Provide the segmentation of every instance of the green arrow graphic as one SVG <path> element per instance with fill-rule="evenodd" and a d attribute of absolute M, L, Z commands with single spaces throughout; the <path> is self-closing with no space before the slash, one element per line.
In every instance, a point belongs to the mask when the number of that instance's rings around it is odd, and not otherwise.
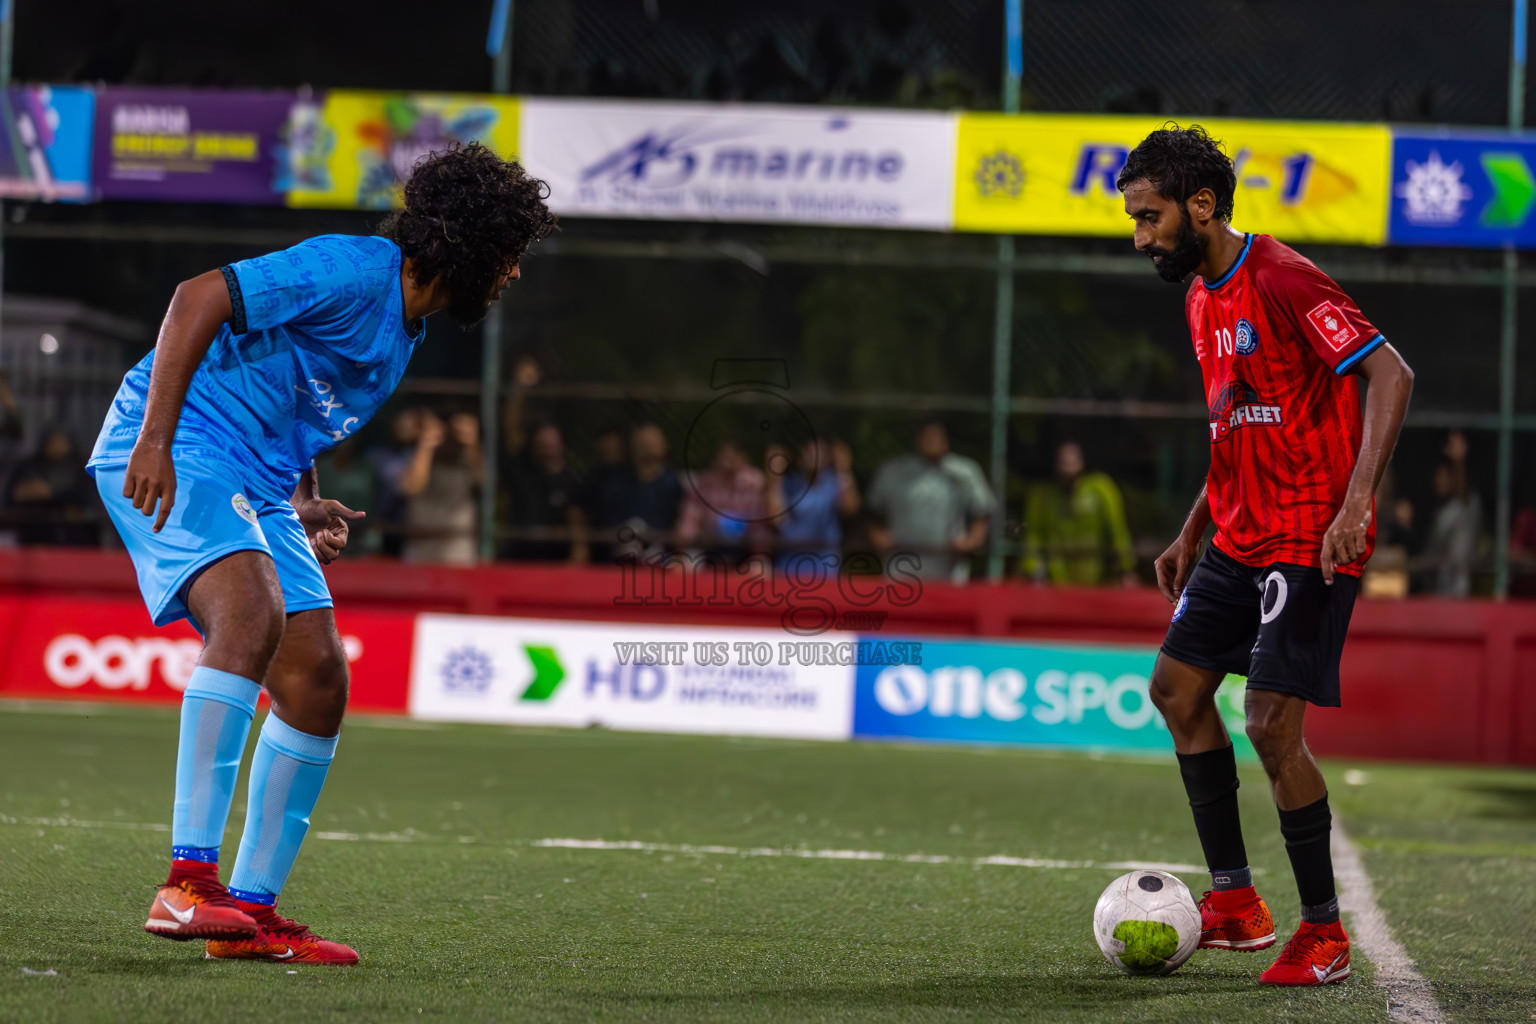
<path fill-rule="evenodd" d="M 534 677 L 519 699 L 523 701 L 544 701 L 551 697 L 565 676 L 565 671 L 554 648 L 528 645 L 524 645 L 524 649 L 535 672 Z"/>
<path fill-rule="evenodd" d="M 1495 195 L 1481 215 L 1481 222 L 1484 226 L 1497 228 L 1518 226 L 1523 223 L 1536 201 L 1536 183 L 1522 155 L 1517 152 L 1486 152 L 1481 155 L 1482 166 L 1494 189 Z"/>

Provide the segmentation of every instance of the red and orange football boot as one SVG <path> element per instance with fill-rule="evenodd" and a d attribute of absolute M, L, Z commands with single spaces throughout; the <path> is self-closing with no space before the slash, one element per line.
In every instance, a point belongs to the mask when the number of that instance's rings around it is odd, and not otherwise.
<path fill-rule="evenodd" d="M 1239 951 L 1255 951 L 1271 947 L 1276 940 L 1273 921 L 1269 910 L 1252 885 L 1243 888 L 1205 892 L 1199 903 L 1202 928 L 1200 948 L 1215 948 Z"/>
<path fill-rule="evenodd" d="M 1319 986 L 1343 980 L 1350 975 L 1349 941 L 1341 921 L 1324 924 L 1303 922 L 1275 961 L 1260 977 L 1260 984 L 1291 986 Z"/>
<path fill-rule="evenodd" d="M 205 958 L 210 959 L 252 959 L 286 963 L 304 963 L 338 965 L 351 965 L 358 962 L 358 954 L 348 946 L 317 936 L 306 926 L 277 914 L 271 906 L 241 902 L 241 907 L 253 916 L 258 928 L 253 938 L 233 941 L 209 940 L 206 945 Z"/>
<path fill-rule="evenodd" d="M 175 861 L 167 882 L 157 890 L 144 928 L 148 932 L 174 940 L 209 939 L 233 940 L 248 939 L 257 933 L 257 924 L 251 915 L 243 911 L 218 880 L 216 865 L 189 861 Z"/>

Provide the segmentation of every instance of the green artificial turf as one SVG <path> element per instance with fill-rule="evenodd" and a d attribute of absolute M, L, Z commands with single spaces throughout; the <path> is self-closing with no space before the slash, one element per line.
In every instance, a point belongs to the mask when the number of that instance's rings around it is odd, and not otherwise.
<path fill-rule="evenodd" d="M 1173 977 L 1124 977 L 1105 963 L 1090 934 L 1094 900 L 1118 871 L 704 853 L 578 850 L 531 845 L 545 838 L 631 840 L 670 845 L 856 850 L 971 858 L 999 855 L 1059 860 L 1200 862 L 1199 850 L 1174 764 L 997 749 L 794 742 L 356 721 L 350 725 L 281 909 L 362 953 L 353 969 L 203 961 L 200 945 L 171 943 L 140 931 L 151 896 L 166 867 L 176 714 L 172 711 L 0 707 L 0 1020 L 39 1021 L 574 1021 L 599 1020 L 710 1021 L 1387 1021 L 1386 997 L 1357 953 L 1353 979 L 1323 990 L 1274 991 L 1255 984 L 1271 955 L 1201 951 Z M 1502 937 L 1529 916 L 1533 876 L 1529 775 L 1370 767 L 1365 786 L 1332 780 L 1394 927 L 1459 1019 L 1531 1019 L 1531 936 Z M 1242 795 L 1250 853 L 1283 933 L 1296 926 L 1295 897 L 1263 777 L 1245 767 Z M 1454 846 L 1434 821 L 1461 815 L 1482 831 L 1455 833 Z M 225 846 L 227 871 L 244 811 L 240 793 Z M 1204 886 L 1201 872 L 1180 873 L 1197 894 Z M 1488 817 L 1477 808 L 1512 808 L 1513 818 Z"/>

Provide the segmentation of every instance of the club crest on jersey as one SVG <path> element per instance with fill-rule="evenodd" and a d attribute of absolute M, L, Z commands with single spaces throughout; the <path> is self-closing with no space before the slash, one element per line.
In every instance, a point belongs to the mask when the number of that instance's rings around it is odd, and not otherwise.
<path fill-rule="evenodd" d="M 1251 425 L 1278 425 L 1282 423 L 1281 406 L 1266 404 L 1253 387 L 1242 380 L 1233 380 L 1220 390 L 1210 407 L 1210 439 L 1212 443 L 1223 441 L 1236 429 Z"/>
<path fill-rule="evenodd" d="M 1258 335 L 1252 324 L 1244 318 L 1237 321 L 1235 332 L 1235 341 L 1234 348 L 1236 353 L 1243 356 L 1251 356 L 1258 348 Z"/>
<path fill-rule="evenodd" d="M 252 525 L 258 524 L 258 515 L 246 497 L 243 493 L 235 493 L 231 499 L 231 504 L 235 512 Z"/>

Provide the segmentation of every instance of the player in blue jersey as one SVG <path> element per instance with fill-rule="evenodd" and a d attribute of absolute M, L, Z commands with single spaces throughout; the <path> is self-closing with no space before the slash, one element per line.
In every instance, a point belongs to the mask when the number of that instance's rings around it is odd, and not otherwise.
<path fill-rule="evenodd" d="M 354 964 L 357 953 L 275 913 L 274 905 L 294 862 L 337 745 L 347 698 L 348 668 L 321 565 L 334 559 L 347 544 L 349 523 L 365 514 L 321 497 L 312 459 L 360 429 L 394 391 L 424 333 L 423 317 L 443 309 L 465 327 L 479 321 L 513 279 L 527 248 L 555 228 L 544 183 L 479 144 L 469 144 L 424 159 L 405 187 L 405 204 L 372 237 L 320 236 L 278 253 L 231 264 L 178 286 L 153 351 L 127 373 L 87 464 L 135 565 L 142 594 L 157 626 L 188 617 L 204 636 L 204 649 L 183 698 L 175 784 L 170 875 L 152 903 L 145 930 L 174 939 L 204 939 L 208 957 Z M 218 878 L 218 855 L 252 718 L 263 685 L 273 700 L 252 760 L 247 821 L 227 891 Z"/>

